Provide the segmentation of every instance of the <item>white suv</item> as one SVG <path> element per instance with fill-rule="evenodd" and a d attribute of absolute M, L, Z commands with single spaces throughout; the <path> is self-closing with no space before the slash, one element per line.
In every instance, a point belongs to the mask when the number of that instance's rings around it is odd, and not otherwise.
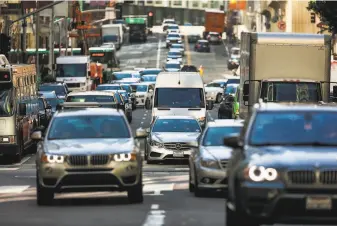
<path fill-rule="evenodd" d="M 133 87 L 136 92 L 135 94 L 136 98 L 136 102 L 137 106 L 143 106 L 147 109 L 150 109 L 152 104 L 152 100 L 154 93 L 154 86 L 153 84 L 143 83 L 138 83 L 136 84 L 132 84 Z"/>
<path fill-rule="evenodd" d="M 222 99 L 224 91 L 224 89 L 219 83 L 215 82 L 212 82 L 205 85 L 205 89 L 206 99 L 209 100 L 214 101 L 216 103 L 220 103 Z"/>

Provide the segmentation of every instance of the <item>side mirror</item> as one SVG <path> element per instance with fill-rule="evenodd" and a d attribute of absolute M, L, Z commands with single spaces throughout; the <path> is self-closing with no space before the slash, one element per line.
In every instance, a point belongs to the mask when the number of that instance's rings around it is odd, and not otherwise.
<path fill-rule="evenodd" d="M 246 102 L 250 101 L 249 100 L 249 96 L 248 95 L 244 95 L 243 97 L 243 101 Z"/>
<path fill-rule="evenodd" d="M 245 83 L 243 86 L 243 94 L 244 96 L 248 96 L 249 94 L 249 83 Z"/>
<path fill-rule="evenodd" d="M 146 138 L 148 135 L 147 131 L 145 129 L 141 128 L 140 128 L 136 130 L 136 138 Z"/>
<path fill-rule="evenodd" d="M 228 137 L 224 138 L 224 145 L 232 148 L 238 148 L 242 146 L 239 145 L 239 141 L 238 136 L 230 136 L 232 137 Z"/>
<path fill-rule="evenodd" d="M 337 86 L 333 86 L 333 97 L 336 98 L 337 98 Z"/>
<path fill-rule="evenodd" d="M 47 109 L 52 109 L 52 106 L 48 104 L 46 108 Z"/>
<path fill-rule="evenodd" d="M 20 103 L 19 106 L 19 115 L 21 116 L 25 116 L 27 111 L 26 110 L 27 105 L 24 103 Z"/>
<path fill-rule="evenodd" d="M 208 101 L 206 104 L 206 110 L 212 110 L 214 106 L 214 105 L 213 101 Z"/>
<path fill-rule="evenodd" d="M 40 131 L 36 131 L 32 133 L 31 138 L 32 140 L 36 140 L 37 141 L 42 140 L 42 132 Z"/>

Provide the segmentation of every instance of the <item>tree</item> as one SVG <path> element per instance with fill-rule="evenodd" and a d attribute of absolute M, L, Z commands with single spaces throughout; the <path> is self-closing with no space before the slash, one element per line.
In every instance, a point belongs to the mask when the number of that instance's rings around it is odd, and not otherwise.
<path fill-rule="evenodd" d="M 313 11 L 321 17 L 321 21 L 323 21 L 329 26 L 329 30 L 333 35 L 337 33 L 337 2 L 335 1 L 310 1 L 307 8 L 309 11 Z"/>

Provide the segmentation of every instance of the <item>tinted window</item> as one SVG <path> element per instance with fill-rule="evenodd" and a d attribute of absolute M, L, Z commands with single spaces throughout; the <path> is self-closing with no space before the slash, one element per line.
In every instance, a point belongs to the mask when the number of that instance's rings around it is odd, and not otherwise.
<path fill-rule="evenodd" d="M 168 56 L 181 56 L 181 53 L 179 52 L 170 52 L 169 51 Z"/>
<path fill-rule="evenodd" d="M 38 101 L 39 106 L 39 110 L 45 110 L 45 107 L 43 99 L 39 98 Z"/>
<path fill-rule="evenodd" d="M 39 87 L 39 91 L 55 91 L 56 95 L 66 95 L 66 92 L 64 87 L 60 85 L 54 85 L 56 86 L 50 85 L 42 85 Z"/>
<path fill-rule="evenodd" d="M 152 132 L 200 132 L 201 130 L 199 125 L 197 121 L 196 120 L 186 119 L 158 119 L 153 126 Z"/>
<path fill-rule="evenodd" d="M 203 142 L 203 146 L 223 146 L 223 141 L 224 137 L 226 137 L 230 136 L 234 134 L 239 134 L 242 127 L 237 126 L 235 127 L 212 127 L 208 128 L 204 136 Z"/>
<path fill-rule="evenodd" d="M 156 81 L 156 76 L 143 76 L 142 78 L 142 82 L 143 81 L 147 82 Z"/>
<path fill-rule="evenodd" d="M 162 108 L 204 108 L 205 106 L 203 90 L 202 88 L 157 88 L 155 98 L 155 107 Z"/>
<path fill-rule="evenodd" d="M 102 86 L 99 86 L 95 89 L 98 90 L 119 90 L 123 89 L 119 86 L 111 86 L 106 85 Z"/>
<path fill-rule="evenodd" d="M 107 35 L 103 36 L 103 43 L 113 42 L 117 42 L 118 40 L 118 36 L 116 35 Z"/>
<path fill-rule="evenodd" d="M 137 85 L 136 91 L 139 92 L 147 92 L 148 86 L 144 85 Z"/>
<path fill-rule="evenodd" d="M 132 92 L 131 87 L 127 85 L 121 85 L 122 89 L 127 91 L 128 92 Z"/>
<path fill-rule="evenodd" d="M 113 96 L 108 96 L 90 95 L 82 95 L 80 96 L 68 96 L 66 101 L 69 102 L 114 102 L 114 100 Z"/>
<path fill-rule="evenodd" d="M 132 78 L 132 74 L 130 73 L 114 73 L 114 76 L 116 80 L 120 80 L 126 78 Z"/>
<path fill-rule="evenodd" d="M 152 70 L 145 70 L 140 73 L 142 75 L 149 75 L 150 74 L 157 75 L 163 70 L 159 69 L 154 69 Z"/>
<path fill-rule="evenodd" d="M 86 77 L 87 75 L 86 71 L 87 69 L 87 65 L 85 64 L 57 64 L 57 70 L 56 77 Z"/>
<path fill-rule="evenodd" d="M 171 38 L 180 38 L 180 35 L 178 34 L 169 34 L 168 37 Z"/>
<path fill-rule="evenodd" d="M 186 72 L 198 72 L 198 69 L 194 66 L 186 66 L 186 65 L 182 67 L 181 71 Z"/>
<path fill-rule="evenodd" d="M 257 114 L 250 135 L 249 143 L 252 145 L 284 145 L 305 144 L 310 145 L 313 143 L 320 143 L 330 145 L 337 145 L 337 114 L 334 112 L 278 112 L 261 112 Z"/>
<path fill-rule="evenodd" d="M 225 92 L 225 94 L 232 94 L 236 92 L 237 87 L 233 86 L 227 86 Z"/>
<path fill-rule="evenodd" d="M 240 54 L 240 50 L 232 50 L 232 54 L 235 55 L 239 55 Z"/>
<path fill-rule="evenodd" d="M 174 25 L 170 25 L 169 27 L 168 25 L 168 29 L 179 29 L 179 27 Z"/>
<path fill-rule="evenodd" d="M 167 63 L 165 66 L 165 68 L 170 69 L 180 69 L 180 65 L 179 64 L 175 64 Z"/>
<path fill-rule="evenodd" d="M 63 100 L 55 98 L 46 98 L 47 103 L 50 105 L 51 105 L 52 109 L 55 110 L 56 110 L 56 106 L 59 104 L 64 102 Z"/>
<path fill-rule="evenodd" d="M 227 84 L 239 84 L 240 83 L 240 79 L 228 79 Z"/>
<path fill-rule="evenodd" d="M 87 139 L 92 138 L 96 139 L 103 138 L 130 138 L 130 133 L 126 124 L 124 120 L 121 116 L 108 116 L 95 115 L 91 116 L 81 116 L 61 117 L 55 118 L 52 123 L 48 137 L 49 140 L 66 139 Z M 93 151 L 96 149 L 92 149 Z"/>

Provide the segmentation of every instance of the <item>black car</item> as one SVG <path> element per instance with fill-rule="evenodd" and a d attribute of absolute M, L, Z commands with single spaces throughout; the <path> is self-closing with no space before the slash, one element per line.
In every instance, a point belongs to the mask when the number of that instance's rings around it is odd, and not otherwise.
<path fill-rule="evenodd" d="M 254 106 L 252 113 L 246 121 L 239 137 L 232 136 L 224 139 L 224 144 L 233 148 L 232 158 L 228 161 L 228 195 L 226 207 L 226 226 L 254 226 L 290 223 L 294 224 L 337 225 L 337 219 L 337 188 L 337 106 L 324 106 L 312 104 L 303 104 L 299 105 L 289 104 L 263 103 Z"/>
<path fill-rule="evenodd" d="M 199 72 L 199 70 L 196 66 L 192 65 L 183 65 L 180 71 L 183 72 Z"/>
<path fill-rule="evenodd" d="M 198 40 L 195 45 L 194 50 L 198 52 L 210 52 L 210 45 L 208 41 L 206 40 Z"/>
<path fill-rule="evenodd" d="M 125 90 L 127 92 L 130 98 L 132 104 L 132 108 L 134 111 L 137 107 L 135 95 L 135 90 L 133 90 L 132 86 L 129 84 L 120 84 L 120 85 L 124 91 Z"/>
<path fill-rule="evenodd" d="M 230 95 L 222 99 L 219 105 L 218 115 L 218 119 L 233 119 L 233 109 L 234 97 L 231 95 Z"/>
<path fill-rule="evenodd" d="M 48 104 L 45 98 L 41 96 L 38 98 L 39 110 L 39 115 L 40 125 L 45 126 L 43 127 L 47 128 L 51 119 L 53 114 L 52 113 L 52 106 Z"/>
<path fill-rule="evenodd" d="M 61 99 L 65 100 L 67 96 L 68 93 L 70 92 L 68 88 L 66 83 L 61 82 L 58 82 L 54 83 L 42 83 L 39 87 L 39 91 L 46 92 L 50 92 L 54 91 L 59 99 Z"/>
<path fill-rule="evenodd" d="M 130 124 L 132 121 L 132 104 L 125 101 L 122 94 L 117 91 L 113 93 L 115 94 L 114 95 L 115 99 L 118 104 L 118 108 L 123 110 L 124 111 L 127 118 Z"/>

